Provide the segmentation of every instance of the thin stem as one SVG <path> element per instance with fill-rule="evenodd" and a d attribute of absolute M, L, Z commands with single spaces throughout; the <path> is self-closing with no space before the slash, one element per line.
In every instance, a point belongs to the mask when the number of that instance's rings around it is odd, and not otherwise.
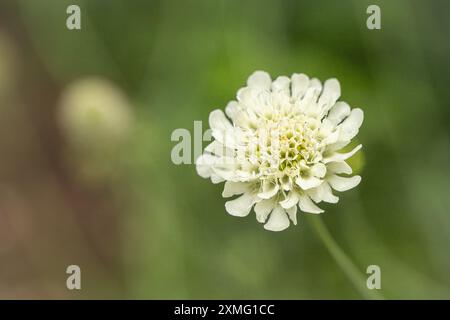
<path fill-rule="evenodd" d="M 361 295 L 366 299 L 384 299 L 382 295 L 376 291 L 370 290 L 366 287 L 366 279 L 361 273 L 355 265 L 339 246 L 333 238 L 329 232 L 322 219 L 320 216 L 313 216 L 309 219 L 308 219 L 314 228 L 318 236 L 321 240 L 329 252 L 346 275 Z"/>

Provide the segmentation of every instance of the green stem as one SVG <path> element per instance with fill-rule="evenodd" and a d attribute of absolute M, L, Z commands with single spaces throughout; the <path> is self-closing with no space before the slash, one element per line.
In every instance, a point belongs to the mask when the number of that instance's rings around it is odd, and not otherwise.
<path fill-rule="evenodd" d="M 318 236 L 321 240 L 329 252 L 346 275 L 355 287 L 365 299 L 384 299 L 381 294 L 373 290 L 369 290 L 366 286 L 366 279 L 361 273 L 355 265 L 339 246 L 333 238 L 329 232 L 322 219 L 320 216 L 312 216 L 309 220 L 316 232 Z"/>

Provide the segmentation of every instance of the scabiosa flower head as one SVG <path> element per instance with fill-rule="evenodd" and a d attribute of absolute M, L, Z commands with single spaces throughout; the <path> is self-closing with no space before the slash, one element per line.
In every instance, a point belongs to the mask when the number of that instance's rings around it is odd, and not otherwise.
<path fill-rule="evenodd" d="M 221 110 L 213 110 L 208 118 L 214 140 L 206 147 L 204 152 L 196 161 L 197 171 L 200 176 L 211 179 L 213 183 L 225 182 L 222 197 L 239 196 L 225 203 L 225 208 L 229 214 L 240 217 L 247 216 L 254 206 L 256 218 L 267 230 L 278 231 L 286 229 L 290 224 L 289 220 L 296 224 L 297 205 L 303 212 L 319 214 L 324 211 L 315 204 L 320 202 L 337 203 L 339 198 L 333 194 L 332 190 L 345 191 L 359 185 L 361 176 L 349 176 L 353 171 L 345 161 L 360 149 L 360 144 L 347 154 L 339 152 L 358 132 L 363 120 L 363 113 L 361 109 L 351 109 L 348 104 L 337 100 L 340 96 L 340 85 L 337 79 L 329 79 L 322 85 L 320 81 L 302 74 L 293 74 L 290 78 L 282 75 L 272 82 L 268 72 L 256 71 L 248 78 L 247 86 L 240 89 L 237 94 L 237 101 L 230 101 L 225 109 L 226 116 Z"/>

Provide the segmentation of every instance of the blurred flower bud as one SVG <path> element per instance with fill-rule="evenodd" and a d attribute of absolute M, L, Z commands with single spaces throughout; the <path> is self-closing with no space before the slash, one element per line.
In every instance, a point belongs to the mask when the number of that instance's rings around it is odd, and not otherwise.
<path fill-rule="evenodd" d="M 119 145 L 128 137 L 132 123 L 132 109 L 127 99 L 121 90 L 106 79 L 96 78 L 89 78 L 75 81 L 65 89 L 62 95 L 60 108 L 60 122 L 63 132 L 73 148 L 92 151 L 99 148 L 103 150 L 113 149 Z"/>
<path fill-rule="evenodd" d="M 87 78 L 75 82 L 66 88 L 61 96 L 59 119 L 61 128 L 68 143 L 66 159 L 71 168 L 82 181 L 92 186 L 101 185 L 120 175 L 120 164 L 122 157 L 124 144 L 131 133 L 132 123 L 132 108 L 123 92 L 113 84 L 107 80 L 99 78 Z"/>

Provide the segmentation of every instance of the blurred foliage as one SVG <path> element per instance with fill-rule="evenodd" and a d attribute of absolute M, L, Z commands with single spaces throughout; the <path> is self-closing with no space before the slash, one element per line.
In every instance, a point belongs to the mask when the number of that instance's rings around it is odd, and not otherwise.
<path fill-rule="evenodd" d="M 23 31 L 16 50 L 25 48 L 20 43 L 27 43 L 34 58 L 24 66 L 30 70 L 40 63 L 48 75 L 41 79 L 38 74 L 24 84 L 32 88 L 41 81 L 47 81 L 55 97 L 49 106 L 50 124 L 58 121 L 59 99 L 63 89 L 73 81 L 94 75 L 108 79 L 125 92 L 131 102 L 129 107 L 134 119 L 131 136 L 118 153 L 89 157 L 88 167 L 95 171 L 109 163 L 113 166 L 106 172 L 118 177 L 104 182 L 108 191 L 94 191 L 86 185 L 87 198 L 103 197 L 117 212 L 116 242 L 103 241 L 103 232 L 95 232 L 106 249 L 118 257 L 124 286 L 112 286 L 107 279 L 94 280 L 93 274 L 105 274 L 102 266 L 89 273 L 97 288 L 89 287 L 87 294 L 95 297 L 124 296 L 128 298 L 313 298 L 361 298 L 315 235 L 307 220 L 315 217 L 299 215 L 299 225 L 280 233 L 266 232 L 253 216 L 236 219 L 225 212 L 222 188 L 198 177 L 193 165 L 175 166 L 170 160 L 171 132 L 178 127 L 193 131 L 193 120 L 203 120 L 205 131 L 209 112 L 215 108 L 223 108 L 254 70 L 263 69 L 275 76 L 302 72 L 322 80 L 336 76 L 341 82 L 343 100 L 364 110 L 365 120 L 358 138 L 364 150 L 352 160 L 351 166 L 364 177 L 359 187 L 342 195 L 338 205 L 326 205 L 323 217 L 333 235 L 364 273 L 368 265 L 378 264 L 382 271 L 382 293 L 388 298 L 450 298 L 450 198 L 445 194 L 450 190 L 449 91 L 447 87 L 450 79 L 448 1 L 328 0 L 311 1 L 289 0 L 188 0 L 130 1 L 22 0 L 4 2 L 3 8 L 14 17 L 12 27 Z M 63 134 L 60 142 L 44 141 L 70 153 L 58 158 L 52 166 L 72 174 L 73 167 L 66 165 L 68 157 L 85 164 L 86 158 L 71 155 Z M 82 31 L 70 31 L 65 28 L 66 9 L 69 4 L 80 4 L 82 15 Z M 366 29 L 366 8 L 370 3 L 381 6 L 382 30 Z M 5 87 L 4 64 L 10 55 L 0 35 L 0 85 Z M 55 255 L 41 263 L 41 268 L 56 270 L 64 259 Z M 27 137 L 34 133 L 24 131 L 30 124 L 26 122 L 16 130 Z M 3 159 L 0 164 L 6 171 L 17 163 Z M 98 218 L 82 214 L 80 219 L 89 222 Z M 24 102 L 23 113 L 34 107 Z M 60 288 L 49 296 L 62 297 Z M 12 113 L 2 115 L 5 119 L 13 119 Z M 84 242 L 82 233 L 75 241 Z M 92 139 L 104 133 L 95 131 Z M 25 150 L 34 143 L 27 140 Z M 75 205 L 71 210 L 77 212 L 81 209 Z"/>

